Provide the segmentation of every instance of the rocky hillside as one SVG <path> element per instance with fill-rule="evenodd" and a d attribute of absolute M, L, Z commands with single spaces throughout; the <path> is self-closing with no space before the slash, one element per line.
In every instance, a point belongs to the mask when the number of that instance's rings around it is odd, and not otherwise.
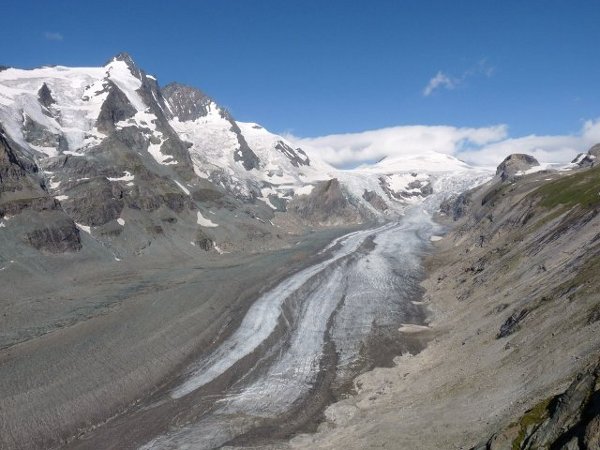
<path fill-rule="evenodd" d="M 599 388 L 597 366 L 600 354 L 600 165 L 563 171 L 546 171 L 527 155 L 511 155 L 500 165 L 493 181 L 444 203 L 440 218 L 452 230 L 434 245 L 440 250 L 429 258 L 424 300 L 432 311 L 428 328 L 407 325 L 402 328 L 408 337 L 429 340 L 427 348 L 417 355 L 402 355 L 394 368 L 379 369 L 359 377 L 355 384 L 357 394 L 330 407 L 326 413 L 327 420 L 316 435 L 296 437 L 291 443 L 293 448 L 378 448 L 394 441 L 395 448 L 418 449 L 457 448 L 497 449 L 599 449 L 598 420 Z"/>

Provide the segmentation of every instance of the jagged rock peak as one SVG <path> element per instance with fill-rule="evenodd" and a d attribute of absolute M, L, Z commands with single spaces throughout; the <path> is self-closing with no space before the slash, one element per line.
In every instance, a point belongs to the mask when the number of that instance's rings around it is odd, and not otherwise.
<path fill-rule="evenodd" d="M 597 160 L 600 156 L 600 143 L 594 145 L 589 149 L 587 153 L 581 153 L 576 156 L 577 157 L 570 162 L 573 164 L 583 168 L 587 167 L 591 167 L 597 164 Z"/>
<path fill-rule="evenodd" d="M 42 104 L 44 107 L 49 108 L 53 103 L 54 105 L 55 101 L 50 90 L 45 82 L 44 82 L 41 88 L 39 89 L 38 94 L 38 99 L 41 105 Z"/>
<path fill-rule="evenodd" d="M 532 156 L 525 154 L 512 154 L 507 156 L 497 168 L 496 175 L 500 177 L 503 181 L 514 176 L 519 172 L 523 172 L 535 166 L 539 166 L 539 162 Z"/>
<path fill-rule="evenodd" d="M 169 104 L 174 115 L 183 121 L 195 120 L 208 114 L 211 103 L 216 105 L 212 98 L 211 98 L 199 89 L 179 83 L 174 82 L 165 86 L 162 90 L 162 94 Z"/>
<path fill-rule="evenodd" d="M 133 59 L 128 53 L 124 52 L 120 52 L 104 64 L 107 65 L 111 63 L 111 62 L 118 61 L 122 61 L 126 63 L 130 68 L 133 67 L 138 67 Z"/>
<path fill-rule="evenodd" d="M 140 69 L 133 59 L 129 54 L 125 52 L 121 52 L 106 62 L 104 66 L 107 66 L 116 61 L 121 61 L 125 63 L 131 72 L 134 76 L 141 80 L 144 78 L 144 71 Z"/>

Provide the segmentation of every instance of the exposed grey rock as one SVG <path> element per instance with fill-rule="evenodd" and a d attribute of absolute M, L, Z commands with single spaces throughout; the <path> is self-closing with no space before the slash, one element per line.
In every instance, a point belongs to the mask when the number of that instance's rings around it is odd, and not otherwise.
<path fill-rule="evenodd" d="M 468 212 L 470 208 L 471 204 L 472 192 L 465 192 L 455 196 L 447 199 L 442 202 L 440 206 L 440 211 L 451 217 L 455 221 L 456 221 L 464 217 Z"/>
<path fill-rule="evenodd" d="M 216 105 L 213 100 L 204 93 L 198 89 L 178 83 L 170 83 L 162 89 L 162 94 L 166 100 L 174 116 L 179 118 L 179 120 L 184 121 L 196 120 L 207 115 L 212 104 Z M 259 167 L 260 160 L 248 145 L 237 124 L 229 114 L 224 110 L 219 108 L 219 112 L 222 117 L 230 122 L 231 126 L 231 131 L 236 134 L 239 146 L 234 152 L 234 160 L 241 163 L 246 170 L 251 170 Z"/>
<path fill-rule="evenodd" d="M 249 171 L 250 170 L 259 168 L 260 159 L 258 157 L 249 146 L 241 132 L 240 128 L 235 121 L 231 120 L 230 121 L 232 125 L 231 131 L 235 133 L 240 147 L 236 150 L 234 150 L 234 161 L 241 162 L 244 168 Z"/>
<path fill-rule="evenodd" d="M 574 450 L 587 449 L 600 450 L 600 363 L 595 368 L 579 373 L 564 393 L 547 400 L 543 404 L 548 403 L 544 411 L 538 410 L 532 414 L 532 410 L 527 412 L 528 417 L 519 419 L 506 429 L 492 436 L 484 448 L 488 450 L 495 449 L 511 449 L 518 448 L 524 450 Z M 494 442 L 502 442 L 501 446 L 493 447 Z"/>
<path fill-rule="evenodd" d="M 425 197 L 433 193 L 433 189 L 430 182 L 416 179 L 417 175 L 416 173 L 412 173 L 411 175 L 416 178 L 407 184 L 406 189 L 397 191 L 393 190 L 390 186 L 387 179 L 383 176 L 379 178 L 379 183 L 383 190 L 388 196 L 391 199 L 401 200 L 414 197 Z"/>
<path fill-rule="evenodd" d="M 585 430 L 583 441 L 586 449 L 593 450 L 600 450 L 600 413 L 590 420 Z"/>
<path fill-rule="evenodd" d="M 167 85 L 162 88 L 162 94 L 168 103 L 173 115 L 183 121 L 192 121 L 207 115 L 209 110 L 210 104 L 213 100 L 199 89 L 173 82 Z"/>
<path fill-rule="evenodd" d="M 575 437 L 573 437 L 570 441 L 561 447 L 560 450 L 580 450 L 580 445 L 579 447 L 578 439 Z"/>
<path fill-rule="evenodd" d="M 600 143 L 598 144 L 596 144 L 589 149 L 587 153 L 592 156 L 596 158 L 600 157 Z"/>
<path fill-rule="evenodd" d="M 525 318 L 529 311 L 526 309 L 522 309 L 521 311 L 513 313 L 504 323 L 500 328 L 499 332 L 496 337 L 498 339 L 508 336 L 518 330 L 519 325 L 521 321 Z"/>
<path fill-rule="evenodd" d="M 539 162 L 532 156 L 524 154 L 512 154 L 507 157 L 504 160 L 497 168 L 496 175 L 501 177 L 502 182 L 516 175 L 517 173 L 525 171 L 535 166 L 539 166 Z"/>
<path fill-rule="evenodd" d="M 280 197 L 275 194 L 269 194 L 268 197 L 269 200 L 272 205 L 275 206 L 276 210 L 282 212 L 286 212 L 287 208 L 288 200 Z"/>
<path fill-rule="evenodd" d="M 70 198 L 68 202 L 63 205 L 64 209 L 76 222 L 91 226 L 99 226 L 107 223 L 120 217 L 124 204 L 121 191 L 119 187 L 110 183 L 105 177 L 98 177 L 88 180 L 78 185 L 69 191 Z"/>
<path fill-rule="evenodd" d="M 388 209 L 388 207 L 386 203 L 377 193 L 373 191 L 365 190 L 363 194 L 363 198 L 376 209 L 379 211 L 384 211 Z"/>
<path fill-rule="evenodd" d="M 37 189 L 41 189 L 41 185 L 39 180 L 34 178 L 38 170 L 37 165 L 33 162 L 16 153 L 12 148 L 8 141 L 4 136 L 0 127 L 0 200 L 2 197 L 2 193 L 19 191 L 26 187 Z"/>
<path fill-rule="evenodd" d="M 29 232 L 24 237 L 27 243 L 38 250 L 50 253 L 60 253 L 78 251 L 82 248 L 79 231 L 73 222 L 65 217 L 62 221 L 49 224 Z"/>
<path fill-rule="evenodd" d="M 109 91 L 108 95 L 102 106 L 96 122 L 96 126 L 98 130 L 104 133 L 109 133 L 115 130 L 115 124 L 121 121 L 123 121 L 134 116 L 136 112 L 135 108 L 130 103 L 126 96 L 115 84 L 110 81 L 107 81 L 106 89 Z"/>
<path fill-rule="evenodd" d="M 38 94 L 38 99 L 41 105 L 42 105 L 46 108 L 50 108 L 55 102 L 54 98 L 52 96 L 51 92 L 46 83 L 43 83 L 42 87 L 39 89 Z"/>
<path fill-rule="evenodd" d="M 502 431 L 492 436 L 484 448 L 486 450 L 512 450 L 514 440 L 517 439 L 519 432 L 519 426 L 513 425 Z"/>
<path fill-rule="evenodd" d="M 433 189 L 429 181 L 424 182 L 419 180 L 411 181 L 406 187 L 411 190 L 416 189 L 420 190 L 420 194 L 417 193 L 416 195 L 427 196 L 433 194 Z M 407 192 L 408 195 L 413 196 L 414 193 L 410 192 Z"/>
<path fill-rule="evenodd" d="M 28 116 L 25 115 L 22 128 L 25 140 L 30 143 L 37 146 L 57 148 L 62 151 L 67 149 L 67 142 L 62 136 L 53 133 L 45 127 L 35 121 Z"/>
<path fill-rule="evenodd" d="M 280 141 L 276 144 L 275 148 L 287 157 L 295 167 L 306 166 L 310 165 L 310 161 L 306 154 L 300 149 L 295 150 L 284 142 Z"/>
<path fill-rule="evenodd" d="M 572 164 L 576 164 L 580 167 L 584 168 L 593 166 L 598 164 L 598 159 L 600 156 L 600 144 L 596 144 L 589 149 L 587 153 L 582 153 L 578 154 L 576 158 L 571 161 Z"/>
<path fill-rule="evenodd" d="M 592 389 L 595 383 L 595 376 L 591 373 L 585 373 L 579 375 L 576 380 L 572 383 L 564 394 L 559 397 L 549 418 L 540 425 L 526 442 L 525 449 L 529 449 L 548 448 L 552 444 L 563 434 L 580 421 L 587 401 L 589 400 Z"/>
<path fill-rule="evenodd" d="M 338 179 L 335 178 L 330 180 L 319 182 L 309 195 L 294 198 L 288 205 L 288 211 L 296 215 L 312 224 L 317 224 L 330 225 L 342 223 L 353 223 L 360 222 L 360 214 L 358 210 L 354 208 L 350 200 L 344 192 Z"/>
<path fill-rule="evenodd" d="M 211 251 L 214 247 L 214 242 L 208 234 L 203 230 L 199 228 L 196 233 L 196 237 L 194 241 L 195 245 L 200 248 L 206 251 Z"/>

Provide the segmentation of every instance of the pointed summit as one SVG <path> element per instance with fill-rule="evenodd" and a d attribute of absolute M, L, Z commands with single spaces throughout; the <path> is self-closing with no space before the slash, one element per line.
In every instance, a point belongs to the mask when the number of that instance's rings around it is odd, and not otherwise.
<path fill-rule="evenodd" d="M 121 61 L 125 62 L 128 66 L 133 67 L 137 67 L 132 57 L 126 52 L 120 52 L 108 61 L 105 65 L 107 65 L 115 61 Z"/>
<path fill-rule="evenodd" d="M 131 73 L 137 78 L 141 80 L 143 79 L 144 72 L 139 68 L 133 59 L 128 53 L 124 52 L 120 52 L 115 56 L 105 63 L 105 67 L 110 65 L 116 62 L 124 62 L 128 68 Z"/>

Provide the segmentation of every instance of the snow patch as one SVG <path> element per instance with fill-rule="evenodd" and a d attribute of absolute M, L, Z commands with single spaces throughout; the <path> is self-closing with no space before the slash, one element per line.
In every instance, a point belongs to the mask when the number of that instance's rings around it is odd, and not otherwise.
<path fill-rule="evenodd" d="M 75 222 L 75 225 L 81 230 L 91 235 L 91 228 L 90 226 L 86 226 Z"/>
<path fill-rule="evenodd" d="M 63 201 L 69 199 L 69 196 L 67 195 L 57 195 L 59 196 L 55 196 L 54 198 L 59 201 Z"/>
<path fill-rule="evenodd" d="M 190 191 L 182 184 L 176 180 L 173 180 L 186 195 L 190 195 Z"/>
<path fill-rule="evenodd" d="M 125 220 L 122 218 L 120 217 L 117 219 L 117 223 L 122 226 L 126 225 L 125 224 Z"/>
<path fill-rule="evenodd" d="M 124 171 L 124 175 L 120 177 L 108 177 L 106 178 L 110 181 L 126 181 L 128 182 L 134 180 L 135 176 L 133 175 L 128 171 Z"/>
<path fill-rule="evenodd" d="M 308 195 L 313 191 L 314 187 L 313 185 L 305 185 L 307 186 L 303 186 L 296 189 L 295 192 L 296 195 Z"/>
<path fill-rule="evenodd" d="M 202 226 L 205 227 L 218 227 L 218 224 L 215 223 L 210 220 L 205 218 L 201 213 L 199 210 L 197 213 L 197 223 Z"/>
<path fill-rule="evenodd" d="M 227 251 L 223 251 L 216 243 L 214 244 L 213 245 L 214 249 L 218 252 L 217 253 L 221 255 L 231 253 Z"/>

